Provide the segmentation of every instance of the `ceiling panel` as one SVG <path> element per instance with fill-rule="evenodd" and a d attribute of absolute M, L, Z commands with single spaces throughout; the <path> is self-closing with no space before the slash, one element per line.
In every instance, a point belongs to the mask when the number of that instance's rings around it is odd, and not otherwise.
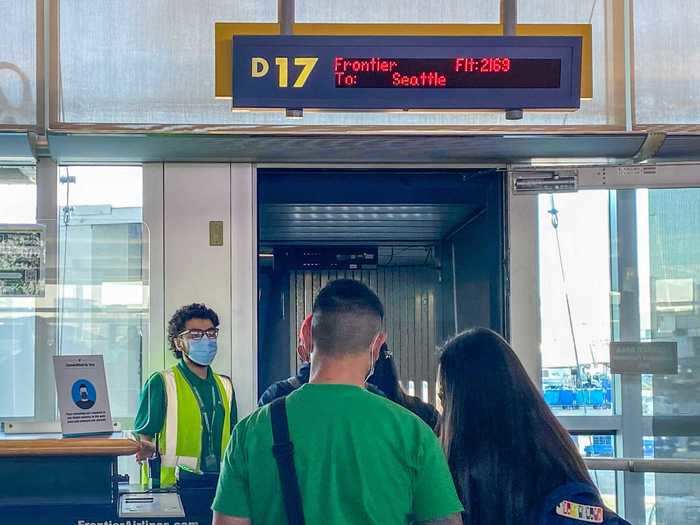
<path fill-rule="evenodd" d="M 324 242 L 399 242 L 434 241 L 443 238 L 478 211 L 476 207 L 461 205 L 363 205 L 353 204 L 343 205 L 263 204 L 260 216 L 260 238 L 262 242 L 278 243 L 305 242 L 317 243 Z"/>
<path fill-rule="evenodd" d="M 0 132 L 0 164 L 9 162 L 16 163 L 34 163 L 34 158 L 32 148 L 27 133 L 17 132 Z"/>
<path fill-rule="evenodd" d="M 655 159 L 666 161 L 673 160 L 677 161 L 681 160 L 694 161 L 700 160 L 700 135 L 668 135 L 662 146 L 655 156 Z"/>
<path fill-rule="evenodd" d="M 114 135 L 53 133 L 48 137 L 51 155 L 61 162 L 97 162 L 190 161 L 304 162 L 389 163 L 447 163 L 527 161 L 532 158 L 631 158 L 639 149 L 645 138 L 644 134 L 512 135 L 244 135 L 123 134 Z"/>

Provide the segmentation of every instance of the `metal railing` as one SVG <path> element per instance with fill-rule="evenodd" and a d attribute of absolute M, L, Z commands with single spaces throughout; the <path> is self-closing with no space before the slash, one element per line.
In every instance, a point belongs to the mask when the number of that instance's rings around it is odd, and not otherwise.
<path fill-rule="evenodd" d="M 700 460 L 682 459 L 642 459 L 620 458 L 584 458 L 586 466 L 591 470 L 607 470 L 627 472 L 648 473 L 668 473 L 691 474 L 700 474 Z"/>

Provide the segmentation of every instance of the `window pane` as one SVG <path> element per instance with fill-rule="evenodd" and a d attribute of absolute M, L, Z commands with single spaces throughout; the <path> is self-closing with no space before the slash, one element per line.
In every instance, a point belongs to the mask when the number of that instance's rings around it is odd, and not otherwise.
<path fill-rule="evenodd" d="M 357 0 L 353 2 L 330 2 L 326 0 L 297 0 L 295 4 L 296 18 L 297 22 L 334 23 L 499 23 L 499 2 L 490 0 L 448 0 L 440 2 L 438 6 L 434 1 L 426 0 Z"/>
<path fill-rule="evenodd" d="M 645 474 L 645 482 L 647 506 L 647 525 L 695 525 L 700 523 L 700 474 Z"/>
<path fill-rule="evenodd" d="M 148 290 L 146 281 L 148 258 L 146 249 L 147 233 L 142 222 L 142 169 L 138 167 L 61 167 L 61 184 L 59 190 L 59 269 L 59 353 L 65 355 L 100 354 L 104 357 L 112 416 L 128 426 L 135 414 L 141 383 L 141 355 L 148 316 Z"/>
<path fill-rule="evenodd" d="M 555 412 L 561 415 L 607 415 L 612 413 L 613 388 L 609 367 L 609 346 L 611 330 L 610 311 L 610 296 L 609 197 L 607 191 L 587 191 L 574 194 L 541 195 L 539 199 L 539 255 L 543 381 L 544 397 Z"/>
<path fill-rule="evenodd" d="M 34 1 L 0 0 L 0 124 L 36 125 L 36 17 Z"/>
<path fill-rule="evenodd" d="M 700 88 L 700 31 L 700 9 L 696 0 L 676 0 L 672 2 L 664 2 L 661 9 L 658 0 L 634 0 L 634 71 L 635 93 L 635 116 L 638 123 L 652 124 L 656 123 L 677 124 L 700 123 Z"/>
<path fill-rule="evenodd" d="M 529 119 L 538 124 L 563 125 L 600 124 L 598 125 L 614 124 L 614 111 L 613 102 L 609 88 L 613 78 L 608 78 L 608 65 L 611 65 L 613 58 L 607 33 L 609 28 L 612 6 L 611 0 L 577 0 L 573 1 L 549 0 L 518 0 L 518 22 L 532 24 L 592 24 L 593 100 L 582 100 L 580 109 L 574 112 L 562 113 L 545 112 L 534 115 Z"/>
<path fill-rule="evenodd" d="M 34 416 L 35 362 L 35 328 L 36 298 L 25 298 L 0 297 L 0 384 L 5 394 L 0 396 L 0 418 L 29 417 Z M 36 222 L 36 173 L 34 167 L 0 167 L 0 224 L 32 224 Z M 5 265 L 4 254 L 0 250 L 0 273 Z"/>
<path fill-rule="evenodd" d="M 583 457 L 615 457 L 615 435 L 577 435 L 572 437 Z M 616 475 L 614 471 L 601 471 L 595 470 L 589 472 L 595 484 L 598 488 L 604 502 L 610 509 L 615 510 L 617 506 L 617 492 Z"/>
<path fill-rule="evenodd" d="M 650 340 L 675 341 L 678 345 L 678 373 L 669 375 L 658 374 L 645 376 L 645 413 L 655 416 L 653 430 L 655 435 L 644 439 L 645 452 L 657 458 L 700 459 L 700 435 L 688 435 L 687 426 L 679 425 L 674 428 L 674 422 L 700 417 L 700 218 L 697 212 L 700 201 L 700 188 L 637 190 L 638 215 L 646 215 L 646 222 L 640 229 L 640 255 L 640 282 L 647 282 L 646 293 L 640 293 L 640 313 L 647 326 Z M 657 524 L 674 523 L 683 524 L 697 523 L 700 518 L 700 475 L 660 474 L 647 474 L 646 479 L 646 498 L 653 504 L 648 510 L 649 517 Z"/>
<path fill-rule="evenodd" d="M 137 0 L 80 2 L 75 0 L 61 0 L 61 41 L 62 121 L 73 123 L 114 123 L 290 126 L 301 125 L 337 126 L 361 125 L 394 126 L 479 126 L 566 125 L 577 124 L 598 125 L 611 123 L 613 117 L 609 102 L 606 66 L 594 68 L 594 100 L 583 102 L 583 109 L 573 113 L 529 112 L 519 121 L 506 120 L 503 112 L 306 112 L 301 120 L 286 119 L 283 111 L 261 112 L 231 112 L 231 100 L 214 98 L 214 25 L 216 21 L 277 22 L 276 0 L 239 1 L 209 0 L 194 3 L 187 0 L 154 0 L 146 4 Z M 346 2 L 297 0 L 296 13 L 300 22 L 494 23 L 499 21 L 499 2 L 490 0 L 453 0 L 439 3 L 415 0 L 408 2 L 397 0 Z M 601 65 L 609 62 L 605 45 L 607 2 L 537 2 L 521 5 L 521 21 L 543 23 L 593 23 L 593 61 Z"/>
<path fill-rule="evenodd" d="M 62 120 L 67 122 L 140 123 L 215 123 L 232 121 L 230 101 L 214 99 L 214 25 L 216 21 L 257 22 L 276 22 L 277 0 L 227 0 L 123 0 L 116 2 L 109 0 L 64 0 L 60 2 L 61 21 L 60 30 L 61 46 Z"/>
<path fill-rule="evenodd" d="M 645 494 L 647 523 L 654 525 L 676 524 L 681 525 L 693 525 L 700 522 L 700 475 L 694 474 L 664 474 L 646 473 L 645 478 Z M 672 458 L 677 459 L 700 459 L 700 437 L 674 436 L 644 437 L 644 446 L 645 456 L 660 459 Z"/>

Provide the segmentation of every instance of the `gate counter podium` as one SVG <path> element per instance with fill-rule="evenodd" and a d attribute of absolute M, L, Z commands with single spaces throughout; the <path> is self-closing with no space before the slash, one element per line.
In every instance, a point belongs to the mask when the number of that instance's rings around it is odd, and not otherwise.
<path fill-rule="evenodd" d="M 211 516 L 208 512 L 177 518 L 172 515 L 140 517 L 136 514 L 126 517 L 119 517 L 120 495 L 130 494 L 137 501 L 149 500 L 148 490 L 136 485 L 119 484 L 117 462 L 119 456 L 133 456 L 139 448 L 138 442 L 128 433 L 116 432 L 110 435 L 82 437 L 64 437 L 60 433 L 18 434 L 0 432 L 0 523 L 18 525 L 88 525 L 100 523 L 143 525 L 158 523 L 173 525 L 180 522 L 199 524 L 211 523 Z"/>

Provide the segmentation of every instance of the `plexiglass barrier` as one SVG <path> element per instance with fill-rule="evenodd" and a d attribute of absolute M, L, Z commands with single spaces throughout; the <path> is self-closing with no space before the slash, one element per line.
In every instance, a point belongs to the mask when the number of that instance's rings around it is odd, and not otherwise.
<path fill-rule="evenodd" d="M 58 419 L 52 357 L 56 355 L 103 355 L 112 419 L 124 429 L 132 428 L 138 402 L 149 339 L 149 229 L 139 220 L 131 220 L 114 211 L 74 208 L 67 223 L 58 221 L 40 221 L 32 225 L 0 225 L 0 336 L 0 381 L 8 395 L 0 397 L 0 420 L 54 421 Z M 41 257 L 32 259 L 29 246 L 18 251 L 17 243 L 26 243 L 26 232 L 36 232 L 40 237 Z M 136 476 L 134 458 L 121 458 L 120 472 Z"/>

